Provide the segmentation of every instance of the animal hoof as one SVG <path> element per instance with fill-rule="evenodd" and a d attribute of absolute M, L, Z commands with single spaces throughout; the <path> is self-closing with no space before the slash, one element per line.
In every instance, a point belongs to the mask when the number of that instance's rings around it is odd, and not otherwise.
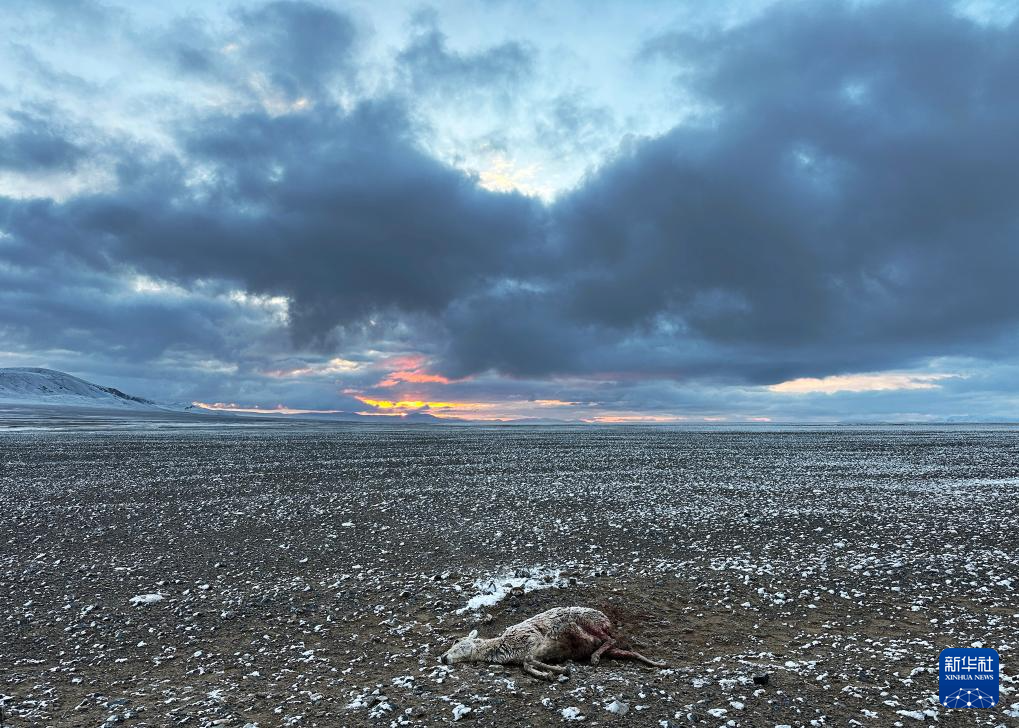
<path fill-rule="evenodd" d="M 600 660 L 600 656 L 592 656 L 590 659 L 590 664 L 595 665 L 599 664 Z"/>

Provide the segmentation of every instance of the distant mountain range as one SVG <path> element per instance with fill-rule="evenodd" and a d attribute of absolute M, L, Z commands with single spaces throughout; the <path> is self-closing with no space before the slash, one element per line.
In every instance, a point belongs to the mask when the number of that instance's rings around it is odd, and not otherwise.
<path fill-rule="evenodd" d="M 116 388 L 99 385 L 60 371 L 43 368 L 0 368 L 0 409 L 60 411 L 71 417 L 77 412 L 100 410 L 117 413 L 121 417 L 142 417 L 172 413 L 185 413 L 208 418 L 222 417 L 235 420 L 239 418 L 265 418 L 295 420 L 312 420 L 342 422 L 382 422 L 381 418 L 365 416 L 350 412 L 287 415 L 271 413 L 248 413 L 207 409 L 188 403 L 163 403 L 126 393 Z M 390 423 L 448 423 L 457 421 L 442 420 L 426 413 L 412 413 L 402 418 L 383 418 Z"/>
<path fill-rule="evenodd" d="M 213 410 L 186 403 L 162 403 L 126 393 L 116 388 L 95 384 L 64 372 L 43 368 L 0 368 L 0 418 L 24 411 L 58 413 L 73 419 L 87 411 L 101 410 L 111 413 L 116 412 L 119 418 L 145 418 L 150 415 L 189 414 L 214 419 L 218 416 L 235 421 L 239 418 L 258 419 L 314 420 L 322 422 L 393 424 L 499 425 L 508 423 L 493 421 L 468 421 L 452 418 L 439 418 L 424 412 L 411 412 L 402 417 L 382 417 L 361 415 L 355 412 L 313 413 L 284 415 L 270 412 L 246 413 L 229 410 Z M 541 420 L 529 418 L 515 421 L 511 424 L 562 424 L 554 420 Z"/>
<path fill-rule="evenodd" d="M 196 409 L 189 403 L 177 404 L 157 402 L 128 394 L 116 388 L 97 385 L 63 372 L 42 368 L 0 368 L 0 403 L 8 404 L 110 409 L 144 412 L 169 411 L 173 412 L 192 411 Z"/>

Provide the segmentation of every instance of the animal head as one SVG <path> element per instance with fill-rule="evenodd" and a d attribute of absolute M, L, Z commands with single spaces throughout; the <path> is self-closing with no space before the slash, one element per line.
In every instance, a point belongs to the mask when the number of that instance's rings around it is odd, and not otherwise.
<path fill-rule="evenodd" d="M 469 661 L 472 657 L 475 649 L 480 641 L 477 637 L 478 633 L 477 630 L 472 630 L 468 636 L 458 641 L 439 658 L 441 664 L 453 664 L 459 662 Z"/>

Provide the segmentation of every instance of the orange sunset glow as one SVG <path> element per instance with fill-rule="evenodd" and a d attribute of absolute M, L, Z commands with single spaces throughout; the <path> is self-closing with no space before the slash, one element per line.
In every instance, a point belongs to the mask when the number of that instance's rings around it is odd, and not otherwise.
<path fill-rule="evenodd" d="M 392 387 L 402 383 L 423 384 L 451 384 L 454 380 L 427 370 L 426 366 L 428 362 L 427 358 L 418 354 L 405 354 L 384 358 L 377 363 L 377 367 L 390 371 L 374 386 L 382 388 Z"/>
<path fill-rule="evenodd" d="M 414 400 L 400 400 L 396 401 L 390 400 L 374 399 L 366 397 L 358 396 L 356 398 L 363 403 L 376 408 L 386 410 L 392 409 L 399 410 L 440 409 L 453 408 L 459 406 L 455 403 L 449 402 Z"/>
<path fill-rule="evenodd" d="M 501 407 L 499 403 L 489 402 L 465 402 L 420 400 L 416 399 L 398 400 L 378 399 L 355 394 L 356 399 L 373 408 L 374 411 L 362 412 L 358 414 L 378 415 L 383 414 L 404 414 L 414 412 L 425 412 L 439 418 L 445 418 L 471 420 L 500 420 L 507 419 L 493 411 Z"/>
<path fill-rule="evenodd" d="M 452 380 L 440 375 L 432 374 L 418 370 L 412 370 L 410 371 L 396 371 L 392 372 L 377 384 L 378 387 L 391 387 L 401 383 L 428 383 L 449 384 Z"/>

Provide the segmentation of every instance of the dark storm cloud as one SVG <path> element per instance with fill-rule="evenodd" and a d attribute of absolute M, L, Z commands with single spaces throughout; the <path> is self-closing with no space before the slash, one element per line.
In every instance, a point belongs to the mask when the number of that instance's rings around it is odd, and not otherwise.
<path fill-rule="evenodd" d="M 169 65 L 173 70 L 186 76 L 213 79 L 228 77 L 228 62 L 222 50 L 224 41 L 215 37 L 205 23 L 200 18 L 186 17 L 176 19 L 165 29 L 155 34 L 149 42 L 152 54 L 159 60 Z"/>
<path fill-rule="evenodd" d="M 411 43 L 399 54 L 398 61 L 412 90 L 418 94 L 436 95 L 445 103 L 464 97 L 477 98 L 480 91 L 487 96 L 498 98 L 507 94 L 531 76 L 534 71 L 533 51 L 520 42 L 508 42 L 471 53 L 461 53 L 448 48 L 446 36 L 434 25 L 434 20 L 425 14 L 420 21 L 418 30 Z"/>
<path fill-rule="evenodd" d="M 322 337 L 336 326 L 352 325 L 392 312 L 438 315 L 455 300 L 522 266 L 537 235 L 539 206 L 518 195 L 496 194 L 480 189 L 471 178 L 429 158 L 415 146 L 402 108 L 396 103 L 367 103 L 348 115 L 328 106 L 303 114 L 274 117 L 263 112 L 203 119 L 182 132 L 181 141 L 193 159 L 201 159 L 213 178 L 203 186 L 189 186 L 185 169 L 171 160 L 139 160 L 121 165 L 121 183 L 114 193 L 76 197 L 64 203 L 8 204 L 6 229 L 16 240 L 11 259 L 29 265 L 32 256 L 66 255 L 104 269 L 131 268 L 184 284 L 208 277 L 233 281 L 251 292 L 290 296 L 292 328 L 299 343 Z"/>
<path fill-rule="evenodd" d="M 207 358 L 237 356 L 243 346 L 228 339 L 242 331 L 252 332 L 254 325 L 246 325 L 244 312 L 238 311 L 238 306 L 221 297 L 172 295 L 156 297 L 140 295 L 114 276 L 78 265 L 71 256 L 58 255 L 47 259 L 42 258 L 32 267 L 9 265 L 0 267 L 0 341 L 21 343 L 42 351 L 54 349 L 112 354 L 134 361 L 150 361 L 177 347 Z"/>
<path fill-rule="evenodd" d="M 671 58 L 685 70 L 682 78 L 714 112 L 698 124 L 684 125 L 661 137 L 629 145 L 552 209 L 558 256 L 552 284 L 518 303 L 523 316 L 538 307 L 557 312 L 569 331 L 592 331 L 592 340 L 621 342 L 636 335 L 659 345 L 662 337 L 647 334 L 665 324 L 674 327 L 677 366 L 684 369 L 684 350 L 691 339 L 719 352 L 715 366 L 761 382 L 792 376 L 908 365 L 923 357 L 981 347 L 1017 323 L 1019 308 L 1014 280 L 1019 272 L 1019 210 L 1014 203 L 1019 184 L 1019 98 L 1012 91 L 1019 62 L 1019 27 L 978 26 L 938 4 L 908 2 L 856 5 L 826 2 L 783 5 L 751 23 L 704 36 L 670 35 L 651 41 L 646 52 Z M 529 363 L 495 336 L 486 342 L 454 341 L 465 370 L 510 363 L 510 371 L 527 371 Z"/>
<path fill-rule="evenodd" d="M 6 169 L 18 172 L 31 172 L 61 170 L 73 170 L 85 155 L 85 150 L 69 139 L 67 130 L 56 124 L 52 116 L 22 111 L 12 111 L 7 114 L 14 128 L 6 133 L 0 132 L 0 170 Z"/>
<path fill-rule="evenodd" d="M 593 355 L 595 341 L 573 322 L 562 317 L 550 297 L 525 290 L 508 290 L 466 298 L 451 305 L 444 321 L 449 333 L 449 349 L 446 353 L 445 367 L 452 376 L 462 377 L 490 369 L 519 376 L 540 376 L 553 372 L 566 372 L 584 370 L 583 362 Z"/>
<path fill-rule="evenodd" d="M 239 15 L 242 31 L 240 41 L 244 48 L 246 56 L 263 67 L 275 86 L 291 98 L 321 95 L 327 82 L 338 72 L 353 73 L 352 49 L 356 38 L 356 30 L 353 23 L 346 15 L 313 3 L 292 1 L 280 1 L 267 4 L 252 11 L 241 11 Z"/>
<path fill-rule="evenodd" d="M 200 17 L 183 17 L 175 20 L 152 39 L 144 38 L 141 44 L 150 48 L 150 55 L 188 76 L 237 88 L 249 87 L 254 83 L 260 92 L 277 94 L 288 103 L 330 98 L 333 92 L 352 87 L 355 83 L 358 68 L 353 55 L 359 39 L 355 22 L 348 15 L 316 3 L 285 0 L 234 11 L 229 29 L 221 32 L 209 27 L 207 21 Z"/>

